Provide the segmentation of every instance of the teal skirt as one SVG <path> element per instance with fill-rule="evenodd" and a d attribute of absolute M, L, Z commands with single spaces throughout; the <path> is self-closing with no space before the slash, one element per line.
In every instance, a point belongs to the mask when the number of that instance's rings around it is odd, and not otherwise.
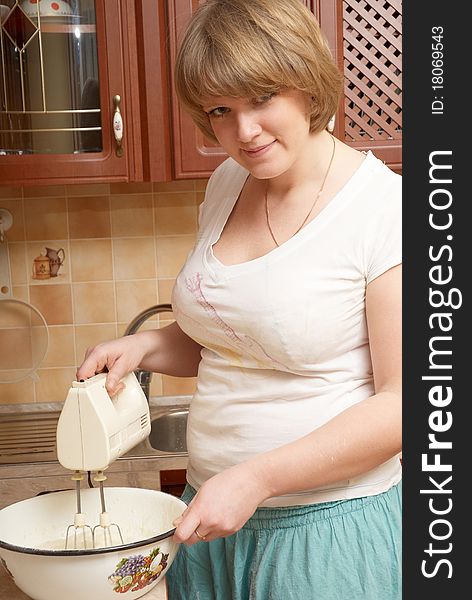
<path fill-rule="evenodd" d="M 401 487 L 401 483 L 382 494 L 347 500 L 286 508 L 259 508 L 242 529 L 232 536 L 208 542 L 200 542 L 189 547 L 182 544 L 166 576 L 171 600 L 401 600 Z M 188 485 L 181 499 L 189 503 L 196 491 Z"/>

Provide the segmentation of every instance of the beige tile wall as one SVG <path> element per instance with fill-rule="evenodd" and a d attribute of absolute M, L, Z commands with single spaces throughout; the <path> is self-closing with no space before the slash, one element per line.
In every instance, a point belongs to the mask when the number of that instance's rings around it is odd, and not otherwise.
<path fill-rule="evenodd" d="M 33 314 L 34 322 L 25 324 L 31 312 L 18 303 L 0 302 L 0 403 L 60 402 L 64 399 L 87 347 L 122 334 L 132 318 L 142 310 L 157 303 L 169 302 L 174 280 L 195 240 L 198 206 L 203 198 L 206 180 L 162 183 L 73 185 L 20 188 L 0 186 L 0 207 L 8 209 L 13 215 L 13 225 L 7 233 L 13 298 L 32 304 L 45 317 L 49 334 L 47 352 L 35 376 L 18 381 L 22 369 L 34 364 L 44 348 L 44 330 L 40 318 Z M 36 280 L 33 276 L 33 260 L 47 249 L 63 250 L 65 257 L 56 277 Z M 152 395 L 191 393 L 196 385 L 193 378 L 184 379 L 154 375 L 151 390 Z M 171 322 L 171 314 L 150 319 L 143 327 L 156 327 Z"/>

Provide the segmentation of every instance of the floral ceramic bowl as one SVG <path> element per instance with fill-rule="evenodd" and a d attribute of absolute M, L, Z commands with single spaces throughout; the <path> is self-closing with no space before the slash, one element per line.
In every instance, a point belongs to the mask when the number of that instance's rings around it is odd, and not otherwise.
<path fill-rule="evenodd" d="M 105 493 L 107 510 L 112 521 L 119 524 L 124 542 L 113 546 L 73 550 L 64 550 L 67 526 L 73 521 L 76 510 L 76 496 L 74 491 L 55 492 L 19 502 L 0 510 L 0 560 L 19 588 L 34 600 L 111 600 L 121 598 L 138 598 L 150 591 L 163 577 L 174 559 L 179 545 L 171 539 L 174 531 L 173 520 L 185 510 L 186 506 L 180 499 L 162 492 L 138 488 L 106 488 Z M 100 509 L 99 489 L 82 489 L 82 512 L 86 514 L 86 520 L 97 520 Z"/>
<path fill-rule="evenodd" d="M 72 16 L 73 12 L 71 6 L 65 0 L 24 0 L 21 5 L 22 10 L 30 17 L 34 17 L 37 16 L 38 8 L 39 5 L 39 11 L 40 17 Z"/>

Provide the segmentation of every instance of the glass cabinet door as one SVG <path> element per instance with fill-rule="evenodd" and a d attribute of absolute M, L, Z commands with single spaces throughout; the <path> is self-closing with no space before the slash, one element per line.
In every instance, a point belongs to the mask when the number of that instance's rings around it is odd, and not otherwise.
<path fill-rule="evenodd" d="M 124 181 L 128 172 L 127 159 L 121 148 L 123 133 L 123 41 L 120 16 L 121 0 L 0 0 L 0 178 L 3 166 L 10 162 L 13 167 L 21 160 L 23 166 L 53 163 L 58 167 L 63 163 L 65 169 L 57 175 L 65 178 L 77 175 L 90 179 L 110 176 Z M 47 177 L 54 183 L 54 173 L 49 169 Z M 36 179 L 43 175 L 36 170 Z"/>
<path fill-rule="evenodd" d="M 2 67 L 0 75 L 1 118 L 0 141 L 0 153 L 5 154 L 53 154 L 91 152 L 100 152 L 103 147 L 102 142 L 95 9 L 95 0 L 23 0 L 4 5 L 1 32 L 1 49 Z"/>

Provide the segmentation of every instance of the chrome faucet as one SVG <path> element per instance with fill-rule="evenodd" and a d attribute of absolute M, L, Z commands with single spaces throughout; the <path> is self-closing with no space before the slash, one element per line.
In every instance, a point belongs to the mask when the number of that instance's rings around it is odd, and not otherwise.
<path fill-rule="evenodd" d="M 166 312 L 172 312 L 172 304 L 159 304 L 150 307 L 144 310 L 135 317 L 133 319 L 128 325 L 125 331 L 124 335 L 131 335 L 137 332 L 140 327 L 147 319 L 156 314 Z M 149 371 L 141 369 L 135 370 L 135 374 L 149 403 L 150 393 L 150 385 L 152 377 L 152 373 Z"/>

